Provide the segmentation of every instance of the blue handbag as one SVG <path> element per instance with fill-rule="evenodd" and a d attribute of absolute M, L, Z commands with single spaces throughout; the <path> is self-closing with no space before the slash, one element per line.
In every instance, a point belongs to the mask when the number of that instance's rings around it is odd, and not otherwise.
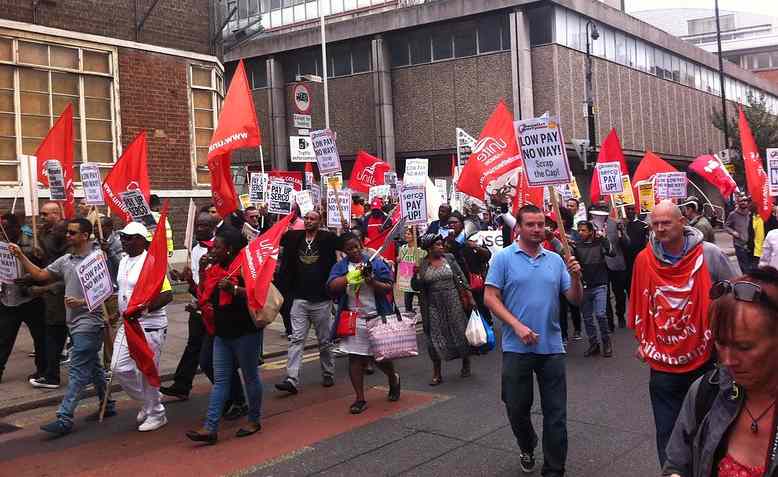
<path fill-rule="evenodd" d="M 496 337 L 493 328 L 489 324 L 485 318 L 481 315 L 481 319 L 487 335 L 487 343 L 482 347 L 486 352 L 494 350 L 496 345 Z"/>

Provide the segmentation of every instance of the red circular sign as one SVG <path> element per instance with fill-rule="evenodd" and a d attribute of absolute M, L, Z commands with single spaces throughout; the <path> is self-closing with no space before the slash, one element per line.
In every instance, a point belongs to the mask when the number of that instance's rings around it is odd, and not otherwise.
<path fill-rule="evenodd" d="M 303 84 L 296 84 L 293 89 L 293 95 L 294 103 L 296 108 L 299 113 L 306 114 L 310 112 L 312 100 L 309 88 Z"/>

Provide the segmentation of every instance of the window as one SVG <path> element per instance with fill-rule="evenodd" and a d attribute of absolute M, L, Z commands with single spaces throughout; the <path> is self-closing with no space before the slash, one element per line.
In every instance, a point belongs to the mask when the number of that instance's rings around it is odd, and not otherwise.
<path fill-rule="evenodd" d="M 359 42 L 354 44 L 351 52 L 352 56 L 353 73 L 359 73 L 371 71 L 371 40 Z"/>
<path fill-rule="evenodd" d="M 580 31 L 585 27 L 580 16 L 573 14 L 567 14 L 566 31 L 567 31 L 566 40 L 566 45 L 571 48 L 583 51 L 585 48 L 585 39 Z"/>
<path fill-rule="evenodd" d="M 409 64 L 409 46 L 408 41 L 404 38 L 397 37 L 391 39 L 390 43 L 389 43 L 392 67 L 404 66 Z"/>
<path fill-rule="evenodd" d="M 350 49 L 348 44 L 332 45 L 328 50 L 330 64 L 331 68 L 328 72 L 329 77 L 350 75 L 352 73 L 350 53 Z"/>
<path fill-rule="evenodd" d="M 637 68 L 637 42 L 634 38 L 626 37 L 627 59 L 627 65 L 634 68 Z"/>
<path fill-rule="evenodd" d="M 616 61 L 615 46 L 615 35 L 613 30 L 607 27 L 603 26 L 600 32 L 601 36 L 604 41 L 605 45 L 605 58 L 612 61 Z"/>
<path fill-rule="evenodd" d="M 655 50 L 652 46 L 647 44 L 646 47 L 646 71 L 651 74 L 657 75 L 657 66 L 655 60 Z"/>
<path fill-rule="evenodd" d="M 477 28 L 478 34 L 478 41 L 479 53 L 484 53 L 498 51 L 501 49 L 501 33 L 503 16 L 489 16 L 478 20 Z"/>
<path fill-rule="evenodd" d="M 530 8 L 526 10 L 530 27 L 530 42 L 531 46 L 537 46 L 552 43 L 554 31 L 552 21 L 554 14 L 557 18 L 564 13 L 562 9 L 556 9 L 556 12 L 550 5 L 545 5 L 540 7 Z M 509 42 L 504 42 L 502 47 L 506 50 L 509 46 Z M 560 39 L 557 31 L 557 42 L 562 43 Z"/>
<path fill-rule="evenodd" d="M 671 58 L 672 76 L 673 81 L 680 82 L 681 80 L 680 63 L 680 59 L 676 56 L 673 55 Z"/>
<path fill-rule="evenodd" d="M 627 65 L 628 63 L 627 47 L 626 42 L 627 40 L 622 32 L 617 31 L 615 34 L 615 61 L 620 64 Z"/>
<path fill-rule="evenodd" d="M 636 67 L 640 70 L 645 72 L 649 70 L 647 68 L 646 53 L 646 44 L 639 40 L 636 43 Z"/>
<path fill-rule="evenodd" d="M 566 23 L 566 18 L 572 16 L 578 18 L 575 14 L 561 7 L 557 7 L 554 11 L 555 12 L 554 19 L 554 33 L 555 41 L 560 44 L 564 44 L 570 46 L 566 31 L 567 30 Z"/>
<path fill-rule="evenodd" d="M 467 23 L 455 29 L 454 36 L 454 53 L 456 57 L 463 57 L 472 56 L 477 53 L 476 34 L 475 26 L 469 23 Z"/>
<path fill-rule="evenodd" d="M 246 61 L 246 66 L 249 83 L 253 89 L 264 88 L 268 86 L 267 77 L 267 64 L 265 58 L 251 58 Z"/>
<path fill-rule="evenodd" d="M 754 69 L 761 69 L 770 68 L 770 53 L 760 53 L 755 55 L 754 56 L 754 63 L 753 65 Z"/>
<path fill-rule="evenodd" d="M 207 167 L 208 148 L 218 116 L 223 98 L 223 77 L 216 68 L 192 65 L 190 78 L 192 98 L 192 111 L 194 135 L 194 162 L 196 181 L 198 185 L 210 184 L 210 174 Z"/>
<path fill-rule="evenodd" d="M 447 28 L 443 27 L 433 33 L 432 40 L 433 60 L 439 60 L 452 58 L 453 54 L 452 41 L 452 32 Z"/>
<path fill-rule="evenodd" d="M 0 36 L 0 129 L 0 183 L 18 183 L 18 154 L 33 154 L 58 117 L 68 105 L 72 105 L 74 112 L 74 159 L 77 181 L 79 164 L 86 161 L 112 165 L 116 157 L 115 144 L 116 99 L 114 93 L 115 80 L 113 76 L 112 51 L 45 43 Z"/>
<path fill-rule="evenodd" d="M 427 63 L 431 61 L 430 37 L 422 32 L 417 32 L 412 34 L 410 40 L 410 46 L 411 64 L 416 64 Z"/>

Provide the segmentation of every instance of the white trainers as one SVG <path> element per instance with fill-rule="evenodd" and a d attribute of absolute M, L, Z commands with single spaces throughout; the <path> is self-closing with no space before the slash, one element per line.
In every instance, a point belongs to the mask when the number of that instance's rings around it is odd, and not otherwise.
<path fill-rule="evenodd" d="M 141 432 L 147 432 L 156 430 L 166 425 L 167 421 L 165 414 L 160 417 L 149 417 L 137 428 Z"/>
<path fill-rule="evenodd" d="M 147 415 L 144 409 L 142 408 L 141 408 L 138 413 L 136 417 L 136 421 L 139 425 L 145 422 L 147 417 Z"/>

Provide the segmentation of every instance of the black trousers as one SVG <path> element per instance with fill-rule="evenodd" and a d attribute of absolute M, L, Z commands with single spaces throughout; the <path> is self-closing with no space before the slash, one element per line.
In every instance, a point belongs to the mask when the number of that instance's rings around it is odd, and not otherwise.
<path fill-rule="evenodd" d="M 56 383 L 60 383 L 60 358 L 68 335 L 67 326 L 64 324 L 47 324 L 45 327 L 45 357 L 46 369 L 44 375 L 47 381 Z"/>
<path fill-rule="evenodd" d="M 32 337 L 34 346 L 36 374 L 44 375 L 46 368 L 45 329 L 45 306 L 42 299 L 37 298 L 18 306 L 9 307 L 0 303 L 0 375 L 4 370 L 13 348 L 22 323 L 26 324 Z"/>
<path fill-rule="evenodd" d="M 191 390 L 193 381 L 198 369 L 204 336 L 206 335 L 205 328 L 199 312 L 195 313 L 190 313 L 188 323 L 188 337 L 186 345 L 175 372 L 173 387 L 177 390 L 189 393 Z"/>
<path fill-rule="evenodd" d="M 608 275 L 610 286 L 606 309 L 608 318 L 608 322 L 612 325 L 614 322 L 614 312 L 610 298 L 611 289 L 615 302 L 615 316 L 621 324 L 624 320 L 626 315 L 626 305 L 629 288 L 628 271 L 613 271 L 609 270 Z"/>

